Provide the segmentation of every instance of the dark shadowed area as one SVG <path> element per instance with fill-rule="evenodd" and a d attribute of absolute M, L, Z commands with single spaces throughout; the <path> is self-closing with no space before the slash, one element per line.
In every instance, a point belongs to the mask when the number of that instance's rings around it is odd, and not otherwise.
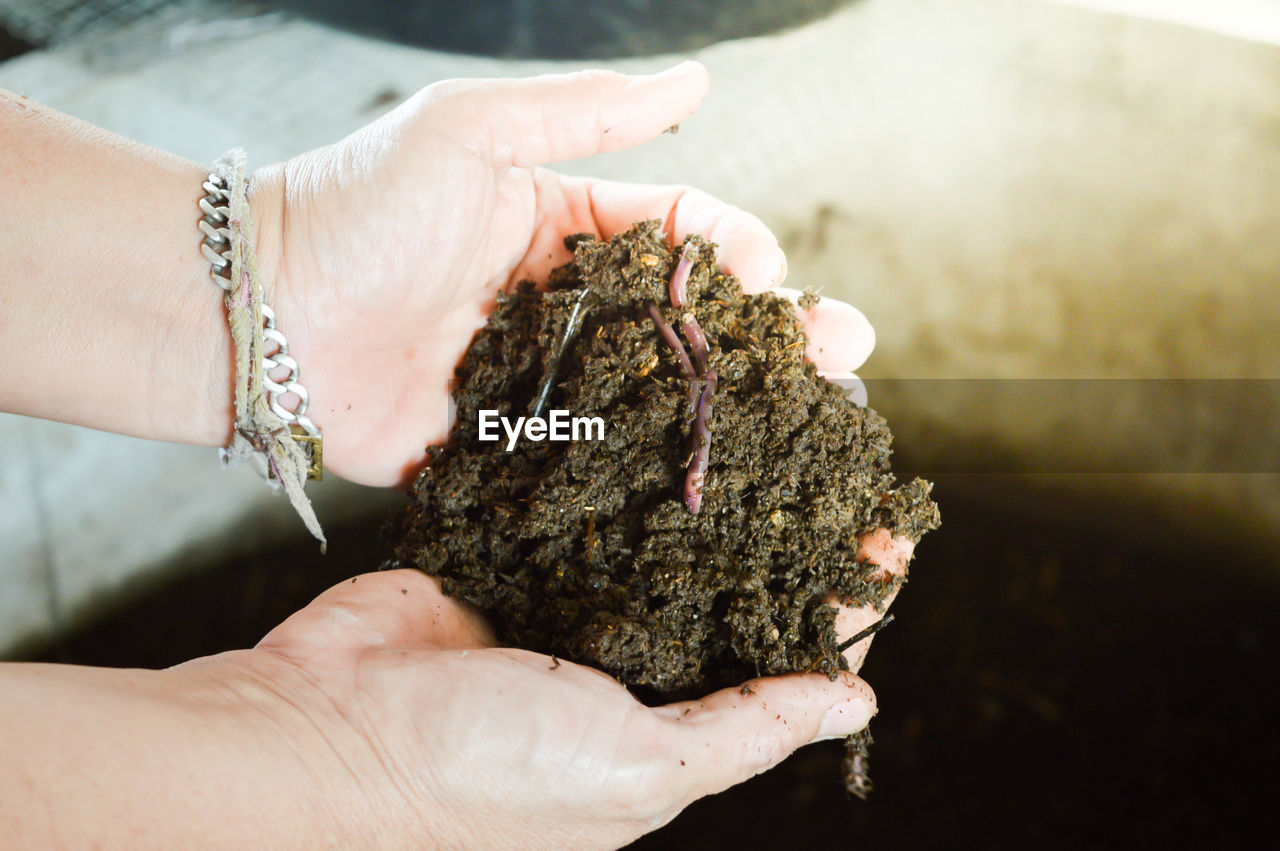
<path fill-rule="evenodd" d="M 1280 591 L 1244 580 L 1249 554 L 1189 547 L 1174 529 L 1163 547 L 1093 530 L 1088 520 L 1045 522 L 1030 498 L 1026 515 L 971 499 L 963 477 L 941 480 L 935 492 L 945 523 L 921 545 L 909 582 L 895 606 L 896 622 L 878 637 L 863 674 L 877 690 L 881 707 L 871 759 L 875 790 L 869 804 L 848 800 L 842 790 L 839 743 L 810 746 L 767 775 L 694 805 L 673 823 L 637 844 L 641 848 L 882 847 L 1128 847 L 1250 840 L 1275 823 L 1273 768 L 1280 761 L 1275 680 L 1280 670 Z M 44 660 L 116 666 L 166 666 L 200 655 L 251 645 L 276 623 L 334 582 L 376 566 L 389 552 L 374 524 L 332 532 L 326 558 L 307 542 L 181 579 L 44 650 Z M 1087 518 L 1080 506 L 1063 506 L 1061 516 Z"/>
<path fill-rule="evenodd" d="M 719 41 L 768 34 L 810 22 L 845 4 L 849 0 L 773 0 L 745 3 L 735 0 L 651 0 L 585 3 L 580 0 L 472 0 L 463 4 L 446 0 L 419 0 L 412 2 L 353 2 L 349 0 L 275 0 L 272 5 L 343 29 L 433 49 L 501 57 L 583 59 L 651 55 L 695 50 Z"/>

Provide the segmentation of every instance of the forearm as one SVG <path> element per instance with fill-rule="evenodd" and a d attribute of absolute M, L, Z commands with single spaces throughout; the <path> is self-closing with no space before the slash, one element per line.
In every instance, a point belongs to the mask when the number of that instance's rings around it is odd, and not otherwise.
<path fill-rule="evenodd" d="M 0 340 L 0 409 L 149 438 L 212 445 L 226 443 L 232 422 L 232 350 L 220 292 L 209 280 L 208 264 L 199 250 L 198 203 L 207 170 L 190 161 L 135 143 L 0 90 Z"/>
<path fill-rule="evenodd" d="M 308 747 L 306 764 L 297 745 L 311 728 L 299 712 L 297 729 L 280 729 L 280 704 L 269 683 L 215 681 L 181 668 L 167 671 L 111 670 L 67 666 L 0 664 L 0 831 L 6 847 L 241 847 L 321 844 L 336 840 L 329 782 L 344 782 L 340 769 L 318 778 L 314 761 L 323 759 L 323 747 Z"/>

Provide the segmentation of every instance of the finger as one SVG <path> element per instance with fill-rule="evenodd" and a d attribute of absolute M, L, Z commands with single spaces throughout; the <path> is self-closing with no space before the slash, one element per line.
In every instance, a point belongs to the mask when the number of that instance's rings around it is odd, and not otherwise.
<path fill-rule="evenodd" d="M 846 671 L 834 681 L 821 674 L 796 674 L 753 680 L 744 685 L 720 691 L 700 700 L 673 704 L 653 710 L 674 728 L 673 739 L 665 750 L 664 778 L 685 801 L 728 788 L 776 765 L 801 746 L 814 741 L 850 735 L 864 728 L 876 711 L 875 695 L 867 683 Z"/>
<path fill-rule="evenodd" d="M 779 286 L 787 274 L 787 260 L 775 236 L 759 218 L 701 191 L 683 186 L 652 186 L 565 176 L 541 169 L 534 176 L 541 220 L 524 262 L 515 270 L 516 279 L 544 280 L 552 269 L 572 259 L 561 242 L 565 233 L 592 232 L 606 239 L 631 227 L 637 221 L 659 218 L 675 243 L 681 243 L 687 235 L 697 232 L 718 245 L 717 261 L 723 269 L 739 278 L 745 292 L 761 292 L 775 287 L 777 293 L 797 303 L 801 291 Z M 875 332 L 865 315 L 846 302 L 824 297 L 811 309 L 796 308 L 811 341 L 807 354 L 821 370 L 848 373 L 865 363 L 875 345 Z"/>
<path fill-rule="evenodd" d="M 520 79 L 466 80 L 445 81 L 427 88 L 421 96 L 430 104 L 431 130 L 449 126 L 451 134 L 499 167 L 532 167 L 635 146 L 655 137 L 690 116 L 705 99 L 709 86 L 708 72 L 699 62 L 687 61 L 654 75 L 627 75 L 601 69 Z"/>
<path fill-rule="evenodd" d="M 309 650 L 337 651 L 385 647 L 424 649 L 488 647 L 495 644 L 492 633 L 481 617 L 470 607 L 444 595 L 437 580 L 417 570 L 402 569 L 360 575 L 330 588 L 267 635 L 258 645 L 263 648 L 298 652 Z"/>
<path fill-rule="evenodd" d="M 906 538 L 893 536 L 889 530 L 881 528 L 860 537 L 857 558 L 875 565 L 881 569 L 870 577 L 871 581 L 891 582 L 906 575 L 908 563 L 914 550 L 914 543 Z M 826 601 L 836 607 L 835 632 L 840 641 L 853 636 L 880 620 L 897 595 L 900 584 L 886 597 L 880 609 L 870 605 L 855 607 L 843 607 L 834 596 Z M 859 671 L 875 636 L 871 635 L 846 649 L 844 655 L 851 671 Z"/>
<path fill-rule="evenodd" d="M 836 299 L 821 297 L 816 305 L 807 309 L 799 306 L 800 291 L 786 287 L 779 287 L 776 293 L 796 304 L 796 313 L 804 324 L 809 343 L 806 353 L 819 369 L 830 372 L 852 372 L 864 364 L 874 348 L 875 342 L 874 328 L 864 314 L 852 305 Z"/>
<path fill-rule="evenodd" d="M 699 234 L 718 246 L 717 261 L 723 269 L 738 278 L 745 293 L 761 292 L 781 284 L 787 273 L 786 258 L 771 230 L 756 216 L 700 190 L 685 186 L 636 185 L 602 180 L 584 181 L 598 232 L 607 237 L 625 230 L 637 221 L 658 218 L 664 221 L 664 230 L 676 245 L 681 244 L 689 234 Z"/>
<path fill-rule="evenodd" d="M 819 374 L 826 380 L 835 384 L 843 390 L 846 398 L 858 407 L 866 407 L 869 403 L 869 396 L 865 385 L 855 372 L 847 371 L 833 371 L 820 368 Z"/>
<path fill-rule="evenodd" d="M 522 264 L 516 269 L 516 277 L 543 281 L 551 269 L 571 259 L 561 240 L 566 233 L 592 232 L 606 239 L 626 230 L 639 220 L 660 219 L 675 245 L 681 243 L 688 234 L 699 234 L 718 245 L 717 260 L 721 267 L 738 278 L 746 292 L 760 292 L 781 284 L 787 273 L 786 259 L 774 234 L 758 217 L 694 188 L 676 185 L 644 185 L 566 176 L 540 168 L 534 175 L 540 221 Z"/>

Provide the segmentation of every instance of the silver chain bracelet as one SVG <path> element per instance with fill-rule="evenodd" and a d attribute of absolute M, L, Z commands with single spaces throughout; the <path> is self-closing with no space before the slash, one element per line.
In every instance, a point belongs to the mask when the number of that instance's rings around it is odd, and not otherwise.
<path fill-rule="evenodd" d="M 308 416 L 309 394 L 299 379 L 300 372 L 298 362 L 290 355 L 287 338 L 277 327 L 274 312 L 264 301 L 261 306 L 264 344 L 262 385 L 271 411 L 290 427 L 294 440 L 303 445 L 308 460 L 307 479 L 321 479 L 323 467 L 321 432 Z M 210 279 L 227 294 L 233 291 L 230 219 L 230 190 L 223 176 L 211 173 L 203 184 L 206 195 L 198 202 L 203 215 L 197 224 L 204 235 L 200 250 L 211 263 Z M 291 412 L 280 401 L 286 393 L 292 393 L 299 400 Z M 271 372 L 282 368 L 286 372 L 279 380 L 272 378 Z M 275 348 L 269 352 L 264 348 L 273 344 Z"/>

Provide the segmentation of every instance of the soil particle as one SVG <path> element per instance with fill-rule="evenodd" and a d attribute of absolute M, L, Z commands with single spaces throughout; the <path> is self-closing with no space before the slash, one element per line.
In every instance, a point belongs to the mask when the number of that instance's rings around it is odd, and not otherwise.
<path fill-rule="evenodd" d="M 806 339 L 790 302 L 771 294 L 744 296 L 737 281 L 717 268 L 712 246 L 690 236 L 698 248 L 683 308 L 672 307 L 667 286 L 682 251 L 670 249 L 657 221 L 642 223 L 607 242 L 584 234 L 566 239 L 575 260 L 555 271 L 544 290 L 527 282 L 500 297 L 486 327 L 477 334 L 456 373 L 457 420 L 447 444 L 431 448 L 429 462 L 413 486 L 413 504 L 388 527 L 399 564 L 440 576 L 444 591 L 478 607 L 492 622 L 501 642 L 598 667 L 649 698 L 662 700 L 702 694 L 758 676 L 810 669 L 833 675 L 847 665 L 837 650 L 833 608 L 823 601 L 833 590 L 846 605 L 881 604 L 902 580 L 879 582 L 877 566 L 857 560 L 858 536 L 882 526 L 915 540 L 939 523 L 929 484 L 919 479 L 897 488 L 889 464 L 891 435 L 882 416 L 851 403 L 804 358 Z M 683 493 L 698 426 L 697 384 L 649 314 L 653 306 L 672 329 L 700 325 L 709 351 L 706 374 L 718 377 L 705 428 L 711 436 L 698 513 L 692 513 Z M 603 440 L 553 441 L 479 441 L 478 411 L 491 408 L 513 421 L 531 410 L 551 375 L 546 408 L 605 421 Z"/>

